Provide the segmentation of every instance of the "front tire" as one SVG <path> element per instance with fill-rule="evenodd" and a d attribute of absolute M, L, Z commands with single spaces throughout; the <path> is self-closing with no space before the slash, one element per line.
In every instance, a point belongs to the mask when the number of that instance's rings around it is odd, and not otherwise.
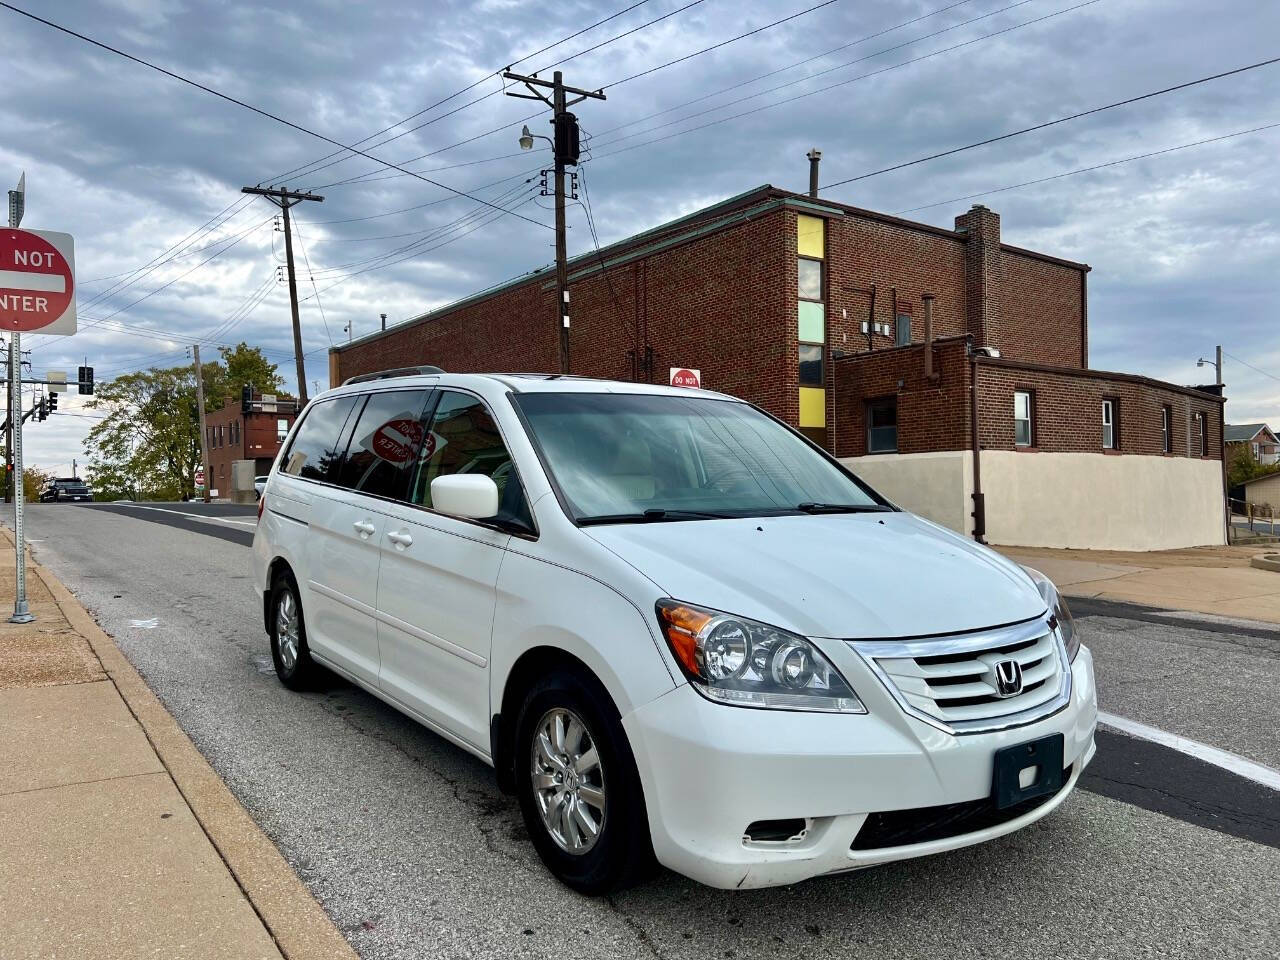
<path fill-rule="evenodd" d="M 318 668 L 311 657 L 307 643 L 305 624 L 296 584 L 290 574 L 283 572 L 277 575 L 273 583 L 271 610 L 271 652 L 278 679 L 291 690 L 306 690 L 314 684 Z"/>
<path fill-rule="evenodd" d="M 527 694 L 517 716 L 514 757 L 517 792 L 527 830 L 544 864 L 566 885 L 586 895 L 602 895 L 644 879 L 655 865 L 640 779 L 616 708 L 599 681 L 584 671 L 562 670 L 540 680 Z"/>

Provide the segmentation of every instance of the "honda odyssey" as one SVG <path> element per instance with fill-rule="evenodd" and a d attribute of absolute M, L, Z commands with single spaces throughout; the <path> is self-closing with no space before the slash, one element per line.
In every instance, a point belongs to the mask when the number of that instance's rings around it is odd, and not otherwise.
<path fill-rule="evenodd" d="M 963 847 L 1018 830 L 1059 807 L 1094 754 L 1096 702 L 1091 653 L 1080 642 L 1067 605 L 1048 578 L 942 527 L 899 509 L 795 430 L 748 403 L 709 391 L 538 375 L 454 375 L 419 367 L 355 379 L 312 400 L 286 440 L 261 498 L 254 547 L 255 583 L 278 677 L 288 688 L 304 689 L 324 666 L 495 767 L 499 785 L 516 795 L 533 844 L 552 873 L 579 891 L 601 894 L 642 876 L 655 861 L 716 888 L 763 887 Z"/>

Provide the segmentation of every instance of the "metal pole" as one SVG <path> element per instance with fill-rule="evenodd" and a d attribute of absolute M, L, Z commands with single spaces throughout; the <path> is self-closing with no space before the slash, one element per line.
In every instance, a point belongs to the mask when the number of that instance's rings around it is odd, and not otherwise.
<path fill-rule="evenodd" d="M 291 204 L 287 199 L 282 198 L 280 204 L 283 215 L 287 268 L 292 320 L 294 345 L 300 405 L 305 406 L 308 401 L 307 395 L 297 292 L 292 247 L 289 208 Z"/>
<path fill-rule="evenodd" d="M 6 503 L 12 502 L 12 467 L 13 463 L 12 448 L 13 411 L 12 400 L 12 395 L 10 391 L 6 391 L 7 417 L 6 421 L 7 427 L 5 441 L 5 458 L 6 468 L 4 482 L 4 499 Z M 11 342 L 7 349 L 12 350 Z"/>
<path fill-rule="evenodd" d="M 10 341 L 9 366 L 10 427 L 8 434 L 11 438 L 13 462 L 13 492 L 16 563 L 15 603 L 13 615 L 8 620 L 12 623 L 30 623 L 36 618 L 29 612 L 26 591 L 24 508 L 22 441 L 21 382 L 21 339 L 19 331 L 13 330 Z M 10 228 L 18 228 L 21 218 L 21 210 L 16 208 L 11 194 L 9 224 Z"/>
<path fill-rule="evenodd" d="M 197 405 L 198 411 L 201 463 L 201 467 L 204 477 L 204 502 L 211 502 L 211 482 L 210 467 L 207 455 L 207 440 L 206 413 L 202 375 L 202 369 L 198 344 L 193 344 L 193 353 L 196 383 Z"/>
<path fill-rule="evenodd" d="M 568 305 L 565 189 L 565 163 L 560 150 L 555 148 L 555 212 L 557 315 L 559 323 L 560 372 L 565 375 L 570 374 L 569 313 Z M 555 129 L 559 131 L 559 119 L 566 111 L 566 100 L 561 71 L 555 71 L 553 75 L 553 102 Z"/>

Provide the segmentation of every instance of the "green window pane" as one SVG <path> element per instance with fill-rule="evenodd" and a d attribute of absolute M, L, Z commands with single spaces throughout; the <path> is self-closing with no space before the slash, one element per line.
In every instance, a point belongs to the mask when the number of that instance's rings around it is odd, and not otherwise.
<path fill-rule="evenodd" d="M 825 312 L 823 303 L 805 301 L 800 301 L 798 305 L 798 339 L 803 342 L 822 343 L 825 339 Z"/>

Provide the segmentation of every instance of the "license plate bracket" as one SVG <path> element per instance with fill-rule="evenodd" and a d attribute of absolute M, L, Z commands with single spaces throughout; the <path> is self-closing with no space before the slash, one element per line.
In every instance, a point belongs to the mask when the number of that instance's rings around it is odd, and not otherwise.
<path fill-rule="evenodd" d="M 996 808 L 1002 810 L 1029 799 L 1058 792 L 1063 782 L 1064 737 L 1061 733 L 999 749 L 994 753 L 993 776 L 993 792 Z M 1021 781 L 1021 773 L 1028 768 L 1035 768 L 1034 774 L 1025 786 Z"/>

